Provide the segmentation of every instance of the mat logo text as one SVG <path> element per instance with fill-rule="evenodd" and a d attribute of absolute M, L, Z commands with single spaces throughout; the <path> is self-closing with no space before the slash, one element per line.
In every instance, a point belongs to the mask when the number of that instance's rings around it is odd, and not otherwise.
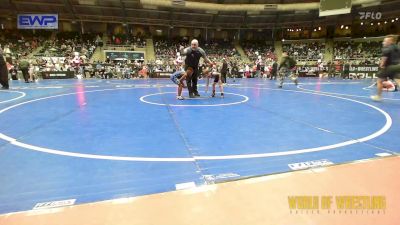
<path fill-rule="evenodd" d="M 289 168 L 293 170 L 298 170 L 312 168 L 325 166 L 334 164 L 334 163 L 326 159 L 322 159 L 320 160 L 308 161 L 304 162 L 300 162 L 296 163 L 288 164 Z"/>
<path fill-rule="evenodd" d="M 340 210 L 386 210 L 386 200 L 385 196 L 288 196 L 288 202 L 290 210 L 316 210 L 323 209 L 329 210 L 333 209 Z"/>
<path fill-rule="evenodd" d="M 37 203 L 34 207 L 33 209 L 44 209 L 60 207 L 74 205 L 76 201 L 76 199 L 66 199 L 68 200 L 55 201 L 49 202 Z"/>

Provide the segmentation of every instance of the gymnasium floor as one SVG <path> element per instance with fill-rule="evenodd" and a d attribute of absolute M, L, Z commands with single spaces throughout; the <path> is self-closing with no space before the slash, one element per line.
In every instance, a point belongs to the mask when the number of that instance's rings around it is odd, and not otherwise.
<path fill-rule="evenodd" d="M 398 92 L 384 94 L 384 102 L 372 102 L 368 97 L 375 91 L 369 88 L 371 80 L 352 81 L 308 79 L 303 78 L 297 88 L 288 80 L 283 89 L 278 89 L 274 81 L 259 79 L 239 79 L 225 87 L 225 98 L 211 98 L 204 91 L 204 82 L 200 80 L 200 99 L 175 100 L 176 86 L 166 79 L 140 80 L 43 80 L 29 85 L 15 80 L 11 85 L 11 91 L 0 91 L 0 215 L 39 208 L 44 203 L 66 200 L 73 205 L 174 191 L 240 179 L 307 169 L 311 165 L 327 166 L 396 155 L 400 152 L 398 137 L 400 133 L 400 96 Z"/>

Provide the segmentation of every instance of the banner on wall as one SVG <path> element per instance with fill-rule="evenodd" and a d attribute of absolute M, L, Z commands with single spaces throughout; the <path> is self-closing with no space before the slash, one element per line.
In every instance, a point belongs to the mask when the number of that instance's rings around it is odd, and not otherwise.
<path fill-rule="evenodd" d="M 17 25 L 18 29 L 58 29 L 58 14 L 19 14 L 17 20 Z"/>
<path fill-rule="evenodd" d="M 145 57 L 144 52 L 125 51 L 108 51 L 108 50 L 104 52 L 106 57 L 110 58 L 110 60 L 144 60 Z"/>
<path fill-rule="evenodd" d="M 379 65 L 357 65 L 353 66 L 350 66 L 349 71 L 349 73 L 350 77 L 367 78 L 375 78 L 377 73 L 379 69 Z M 329 71 L 329 67 L 325 66 L 323 68 L 316 66 L 307 65 L 305 66 L 299 66 L 299 67 L 298 71 L 300 76 L 318 76 L 320 71 Z M 340 71 L 336 71 L 336 66 L 334 66 L 334 71 L 337 73 L 343 73 L 343 67 L 341 67 Z"/>
<path fill-rule="evenodd" d="M 379 69 L 379 66 L 377 65 L 359 65 L 357 66 L 350 66 L 349 74 L 350 76 L 354 76 L 362 78 L 375 78 L 377 73 Z"/>
<path fill-rule="evenodd" d="M 45 79 L 70 79 L 74 78 L 74 71 L 45 71 L 43 72 L 42 73 L 42 78 Z"/>

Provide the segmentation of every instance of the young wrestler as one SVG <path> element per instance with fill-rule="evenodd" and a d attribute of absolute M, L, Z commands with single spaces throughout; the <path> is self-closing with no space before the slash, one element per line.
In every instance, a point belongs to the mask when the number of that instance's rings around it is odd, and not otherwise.
<path fill-rule="evenodd" d="M 292 69 L 296 66 L 296 62 L 292 57 L 288 56 L 288 52 L 284 51 L 282 55 L 282 59 L 278 69 L 279 73 L 279 88 L 282 88 L 284 81 L 286 77 L 291 77 L 296 86 L 298 85 L 298 80 L 296 75 L 294 74 L 292 74 Z"/>
<path fill-rule="evenodd" d="M 187 76 L 191 76 L 192 72 L 193 74 L 193 69 L 190 67 L 188 67 L 186 71 L 177 71 L 175 72 L 171 75 L 171 79 L 174 83 L 178 85 L 178 93 L 176 98 L 179 100 L 184 100 L 183 95 L 182 97 L 182 92 L 183 88 L 186 88 L 184 81 L 186 80 Z"/>
<path fill-rule="evenodd" d="M 397 87 L 395 83 L 390 80 L 386 80 L 388 81 L 383 81 L 382 86 L 383 84 L 383 90 L 388 92 L 392 92 L 397 91 Z"/>
<path fill-rule="evenodd" d="M 215 97 L 216 84 L 218 83 L 220 88 L 221 96 L 222 97 L 224 97 L 224 94 L 222 81 L 222 77 L 221 73 L 216 72 L 215 69 L 209 70 L 211 69 L 204 69 L 203 71 L 203 75 L 206 79 L 207 77 L 206 88 L 206 92 L 208 91 L 209 83 L 210 78 L 214 79 L 212 90 L 212 94 L 211 97 Z"/>

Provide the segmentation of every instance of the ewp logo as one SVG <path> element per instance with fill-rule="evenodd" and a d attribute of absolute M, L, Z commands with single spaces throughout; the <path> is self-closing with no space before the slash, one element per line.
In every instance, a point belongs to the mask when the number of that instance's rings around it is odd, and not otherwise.
<path fill-rule="evenodd" d="M 360 16 L 361 21 L 362 20 L 365 19 L 365 20 L 369 19 L 369 18 L 374 20 L 377 19 L 377 20 L 381 19 L 382 15 L 382 13 L 378 12 L 377 13 L 373 12 L 359 12 Z"/>
<path fill-rule="evenodd" d="M 21 15 L 18 15 L 18 29 L 58 29 L 58 15 L 56 14 L 25 14 Z"/>

